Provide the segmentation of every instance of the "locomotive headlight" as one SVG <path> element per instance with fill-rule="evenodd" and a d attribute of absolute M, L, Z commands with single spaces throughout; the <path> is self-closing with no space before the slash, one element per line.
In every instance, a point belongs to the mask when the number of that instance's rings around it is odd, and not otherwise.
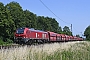
<path fill-rule="evenodd" d="M 24 36 L 24 38 L 25 38 L 25 37 Z"/>

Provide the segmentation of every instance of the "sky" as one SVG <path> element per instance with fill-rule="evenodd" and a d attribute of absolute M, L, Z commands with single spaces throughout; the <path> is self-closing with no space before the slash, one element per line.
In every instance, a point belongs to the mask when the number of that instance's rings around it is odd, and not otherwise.
<path fill-rule="evenodd" d="M 60 25 L 63 29 L 64 26 L 68 26 L 70 29 L 71 23 L 72 25 L 72 29 L 73 35 L 79 34 L 81 36 L 84 32 L 86 28 L 90 25 L 90 0 L 41 0 L 43 2 L 49 9 L 46 8 L 40 1 L 40 0 L 4 0 L 0 0 L 0 2 L 4 3 L 6 6 L 6 4 L 11 2 L 14 1 L 19 3 L 23 10 L 27 10 L 26 9 L 30 11 L 31 12 L 32 12 L 38 16 L 45 16 L 46 17 L 47 16 L 53 18 L 55 18 L 59 24 L 59 27 Z M 57 16 L 59 17 L 56 17 Z"/>

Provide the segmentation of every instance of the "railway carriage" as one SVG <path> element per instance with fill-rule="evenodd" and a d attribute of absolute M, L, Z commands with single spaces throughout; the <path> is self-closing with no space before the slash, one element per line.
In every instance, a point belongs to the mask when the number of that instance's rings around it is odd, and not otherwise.
<path fill-rule="evenodd" d="M 57 40 L 58 41 L 62 41 L 62 37 L 61 34 L 57 34 L 56 38 Z"/>
<path fill-rule="evenodd" d="M 69 37 L 71 36 L 65 35 L 66 38 L 65 41 L 69 41 Z"/>
<path fill-rule="evenodd" d="M 48 31 L 49 39 L 50 42 L 52 42 L 56 41 L 56 37 L 57 33 L 52 32 Z"/>
<path fill-rule="evenodd" d="M 64 40 L 65 42 L 66 38 L 65 34 L 60 34 L 62 38 L 61 39 L 63 42 Z"/>

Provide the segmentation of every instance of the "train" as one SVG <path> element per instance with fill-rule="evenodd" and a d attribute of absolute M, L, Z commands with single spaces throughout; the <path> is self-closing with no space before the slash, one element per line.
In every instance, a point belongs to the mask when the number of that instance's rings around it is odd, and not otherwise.
<path fill-rule="evenodd" d="M 28 44 L 37 43 L 41 43 L 54 42 L 60 42 L 73 41 L 81 41 L 84 39 L 79 37 L 74 36 L 70 36 L 65 34 L 60 34 L 53 32 L 49 31 L 45 31 L 37 30 L 33 28 L 29 28 L 25 27 L 24 28 L 20 28 L 16 29 L 15 33 L 14 34 L 14 42 L 20 44 Z"/>

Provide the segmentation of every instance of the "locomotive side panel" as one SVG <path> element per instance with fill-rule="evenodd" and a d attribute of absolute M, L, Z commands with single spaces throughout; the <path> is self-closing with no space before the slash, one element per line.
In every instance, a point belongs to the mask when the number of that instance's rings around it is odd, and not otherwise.
<path fill-rule="evenodd" d="M 34 39 L 43 39 L 41 40 L 45 39 L 48 39 L 49 37 L 48 38 L 48 33 L 43 31 L 33 30 L 31 30 L 31 37 L 29 38 Z"/>

